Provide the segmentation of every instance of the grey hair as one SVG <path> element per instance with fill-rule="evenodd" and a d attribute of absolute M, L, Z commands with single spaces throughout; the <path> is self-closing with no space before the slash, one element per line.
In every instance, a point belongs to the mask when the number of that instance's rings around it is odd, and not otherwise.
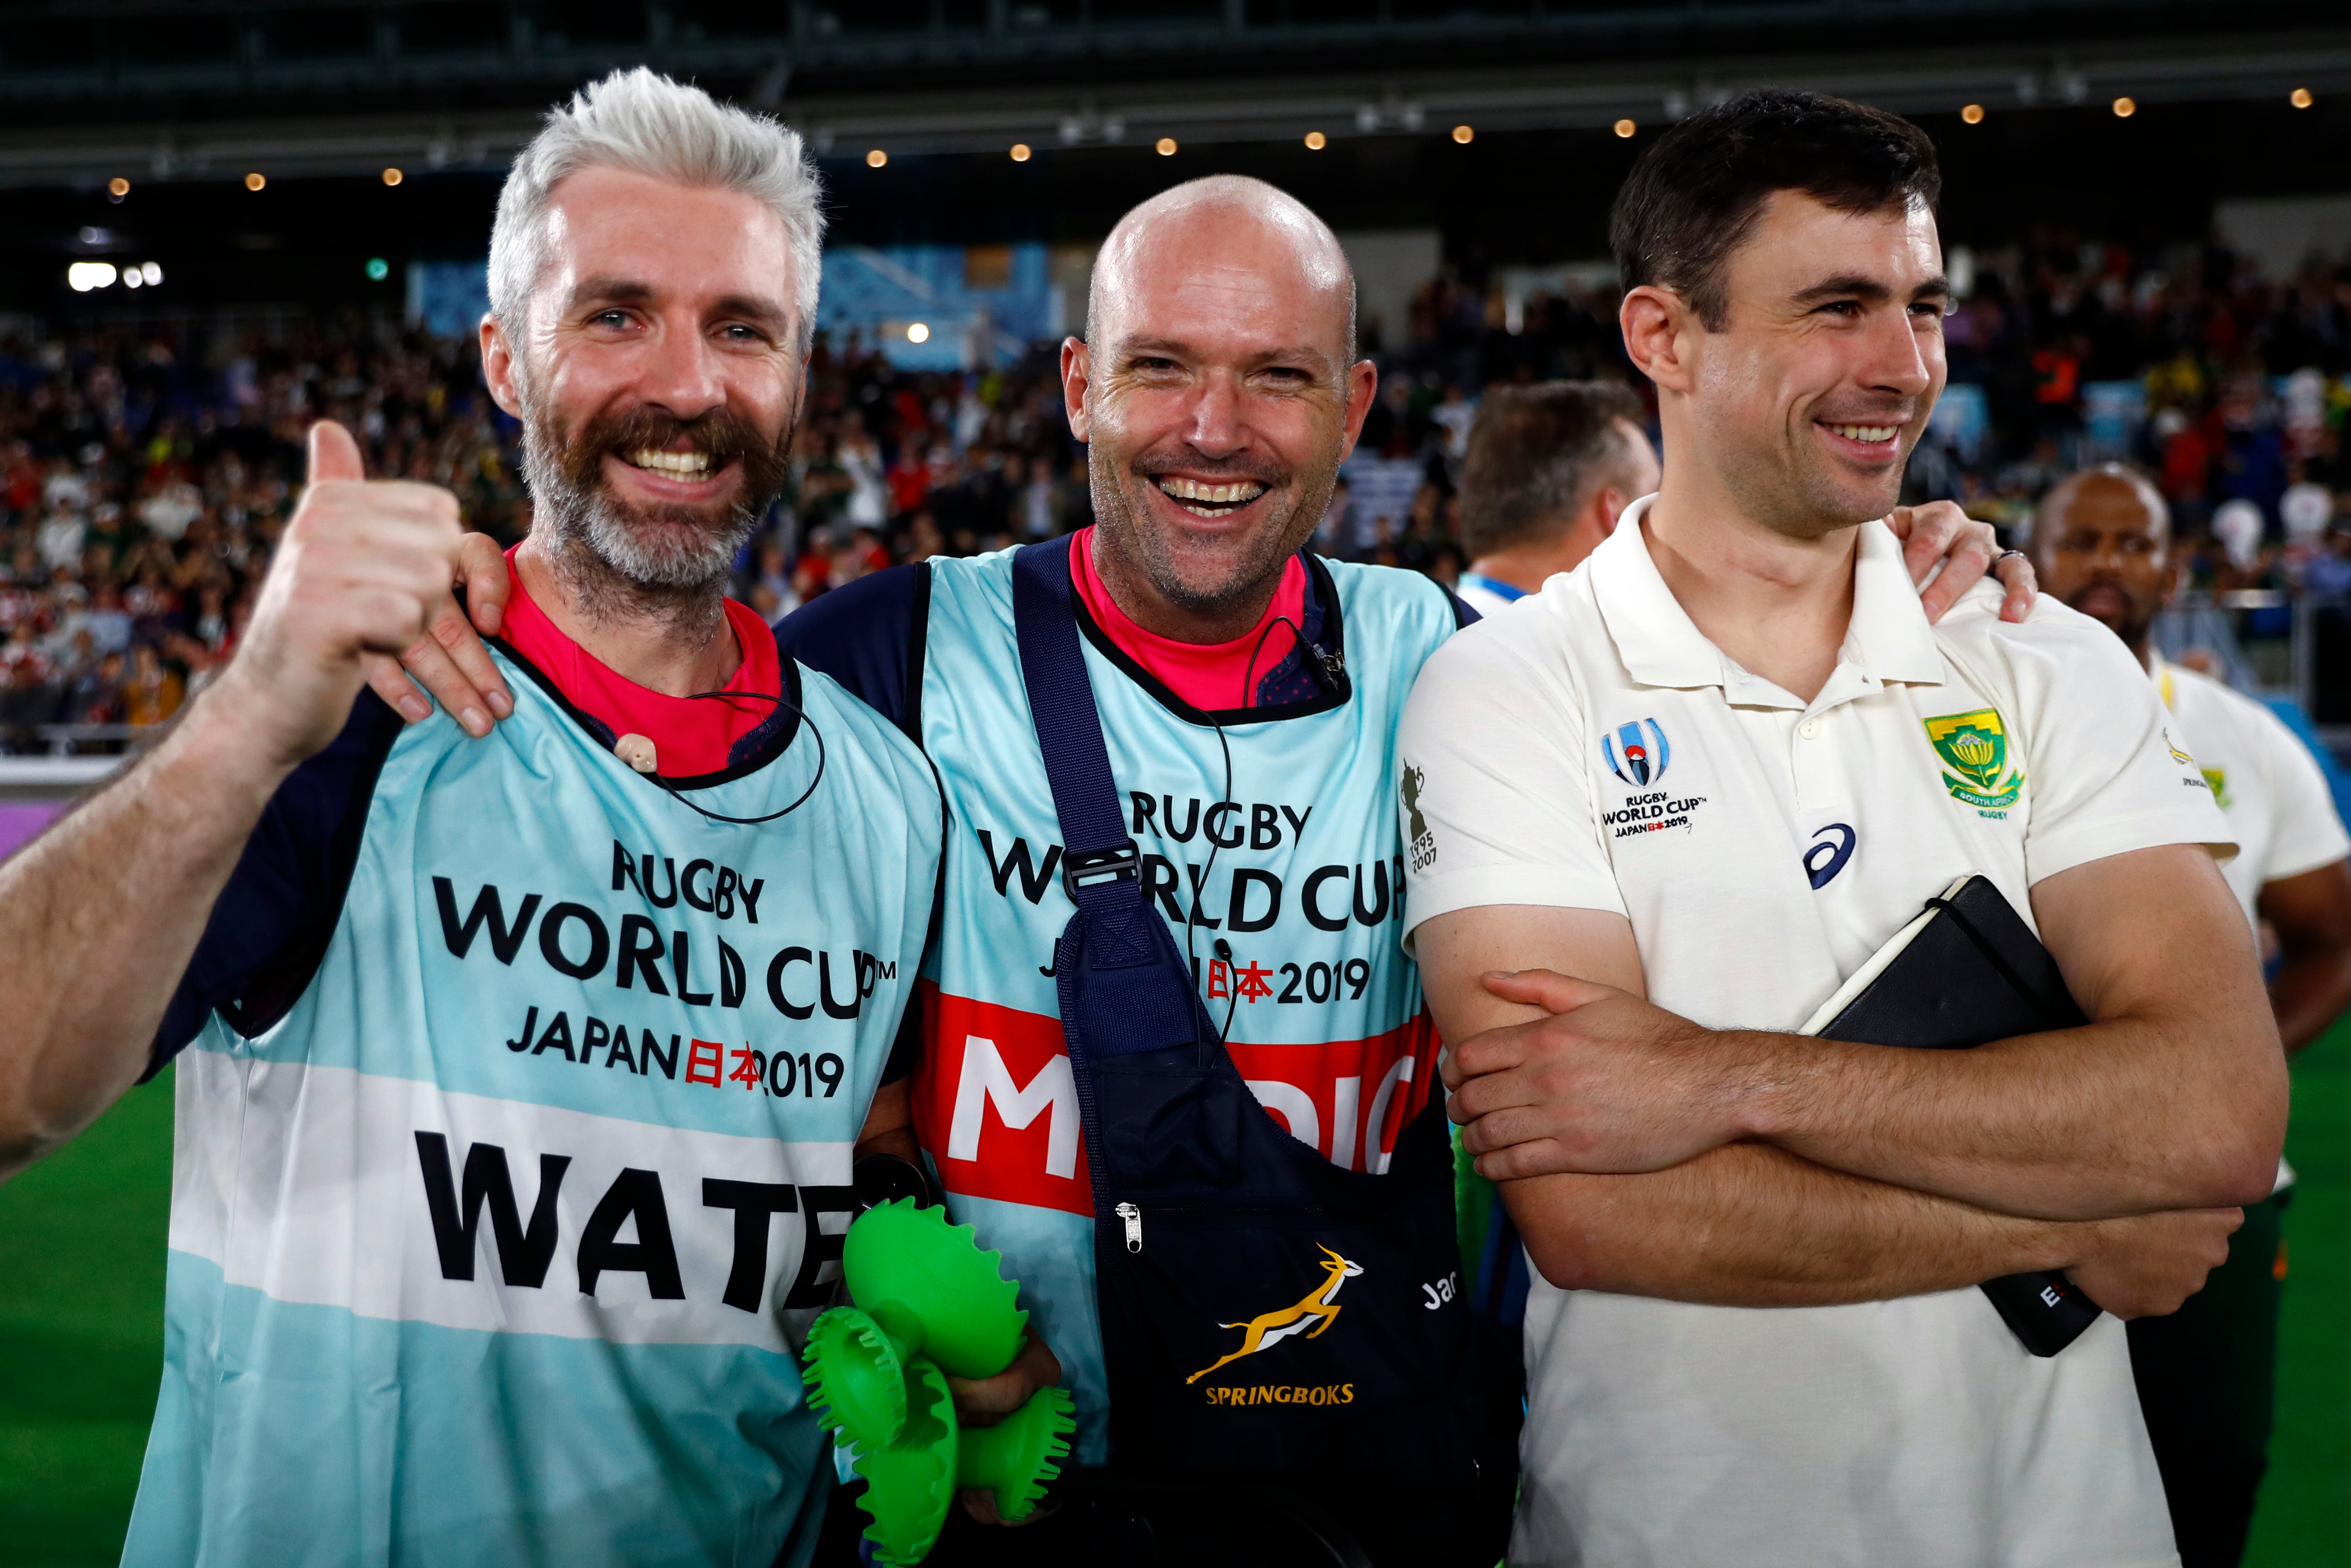
<path fill-rule="evenodd" d="M 517 155 L 499 196 L 491 237 L 487 280 L 493 315 L 512 338 L 527 333 L 530 297 L 546 265 L 547 209 L 555 187 L 570 175 L 595 166 L 622 169 L 690 187 L 720 189 L 749 195 L 773 210 L 784 227 L 791 267 L 798 346 L 805 352 L 815 320 L 824 225 L 820 178 L 798 133 L 769 118 L 717 103 L 705 91 L 641 67 L 608 76 L 581 89 L 568 104 L 550 110 L 541 131 Z"/>

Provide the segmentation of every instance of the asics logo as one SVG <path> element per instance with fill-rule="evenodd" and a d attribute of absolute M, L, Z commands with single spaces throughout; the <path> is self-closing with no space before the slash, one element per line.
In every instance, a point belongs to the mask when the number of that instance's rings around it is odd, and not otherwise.
<path fill-rule="evenodd" d="M 1802 864 L 1813 890 L 1822 889 L 1842 871 L 1851 857 L 1857 842 L 1855 829 L 1844 823 L 1832 823 L 1818 831 L 1813 837 L 1815 841 L 1802 854 Z"/>

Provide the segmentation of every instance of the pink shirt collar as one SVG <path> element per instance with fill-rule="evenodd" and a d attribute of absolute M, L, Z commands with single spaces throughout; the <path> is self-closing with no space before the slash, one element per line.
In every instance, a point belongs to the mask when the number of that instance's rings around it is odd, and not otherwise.
<path fill-rule="evenodd" d="M 1259 622 L 1241 636 L 1226 643 L 1201 645 L 1168 638 L 1144 628 L 1119 608 L 1093 569 L 1091 548 L 1093 529 L 1090 527 L 1071 536 L 1071 568 L 1072 583 L 1096 623 L 1123 653 L 1184 701 L 1203 711 L 1225 711 L 1254 706 L 1254 695 L 1244 691 L 1245 681 L 1259 682 L 1294 649 L 1304 612 L 1306 573 L 1303 561 L 1294 554 L 1286 564 L 1275 594 Z M 1288 624 L 1268 632 L 1285 618 Z"/>

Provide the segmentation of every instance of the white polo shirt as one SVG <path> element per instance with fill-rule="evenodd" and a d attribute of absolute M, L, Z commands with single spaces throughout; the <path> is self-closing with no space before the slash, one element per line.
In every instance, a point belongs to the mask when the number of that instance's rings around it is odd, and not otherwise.
<path fill-rule="evenodd" d="M 2351 852 L 2351 848 L 2324 774 L 2298 737 L 2264 706 L 2193 670 L 2170 664 L 2156 653 L 2149 670 L 2163 702 L 2177 722 L 2176 739 L 2194 754 L 2240 851 L 2222 869 L 2250 923 L 2259 930 L 2258 897 L 2263 885 L 2331 864 Z M 2281 1156 L 2275 1188 L 2282 1190 L 2294 1181 L 2293 1170 Z"/>
<path fill-rule="evenodd" d="M 2200 773 L 2167 741 L 2167 716 L 2126 648 L 2105 628 L 2043 597 L 2024 624 L 2000 622 L 1998 589 L 1981 585 L 1930 628 L 1892 535 L 1879 523 L 1861 530 L 1852 622 L 1835 671 L 1811 704 L 1735 665 L 1699 633 L 1656 571 L 1646 547 L 1643 501 L 1582 569 L 1447 642 L 1424 668 L 1403 720 L 1399 752 L 1412 773 L 1407 929 L 1441 912 L 1501 904 L 1602 908 L 1630 917 L 1652 1000 L 1708 1026 L 1793 1030 L 1939 889 L 1966 871 L 1989 876 L 2029 922 L 2031 885 L 2074 865 L 2144 847 L 2227 839 Z M 2028 1355 L 1977 1290 L 1822 1309 L 1736 1309 L 1554 1289 L 1537 1278 L 1525 1317 L 1529 1391 L 1524 1488 L 1510 1563 L 1601 1568 L 2149 1568 L 2177 1563 L 2162 1490 L 2137 1405 L 2122 1323 L 2105 1317 L 2056 1358 Z"/>
<path fill-rule="evenodd" d="M 2175 737 L 2195 756 L 2240 851 L 2222 871 L 2250 921 L 2258 928 L 2257 898 L 2263 885 L 2326 866 L 2351 854 L 2351 846 L 2319 764 L 2292 730 L 2264 706 L 2196 671 L 2168 664 L 2157 654 L 2150 671 L 2161 699 L 2179 724 Z"/>

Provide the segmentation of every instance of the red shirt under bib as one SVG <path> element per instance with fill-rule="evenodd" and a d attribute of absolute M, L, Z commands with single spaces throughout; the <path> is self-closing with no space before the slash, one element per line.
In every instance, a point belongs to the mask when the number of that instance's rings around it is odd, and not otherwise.
<path fill-rule="evenodd" d="M 1115 644 L 1183 700 L 1204 711 L 1223 711 L 1254 706 L 1254 695 L 1243 687 L 1252 678 L 1259 681 L 1281 663 L 1296 643 L 1304 612 L 1306 572 L 1302 560 L 1294 554 L 1286 564 L 1275 594 L 1259 621 L 1241 636 L 1225 643 L 1196 644 L 1164 637 L 1141 626 L 1120 609 L 1094 570 L 1090 549 L 1094 528 L 1090 527 L 1071 536 L 1071 577 L 1091 616 Z M 1289 623 L 1268 634 L 1267 629 L 1283 617 Z"/>
<path fill-rule="evenodd" d="M 673 696 L 647 688 L 617 674 L 562 632 L 527 592 L 510 549 L 507 556 L 513 586 L 500 633 L 514 649 L 548 677 L 574 706 L 610 727 L 617 736 L 638 734 L 654 742 L 658 771 L 674 779 L 724 770 L 733 747 L 770 717 L 778 705 L 754 697 L 737 701 Z M 781 695 L 781 661 L 773 632 L 754 610 L 729 599 L 724 601 L 729 629 L 744 656 L 739 668 L 721 690 Z"/>

